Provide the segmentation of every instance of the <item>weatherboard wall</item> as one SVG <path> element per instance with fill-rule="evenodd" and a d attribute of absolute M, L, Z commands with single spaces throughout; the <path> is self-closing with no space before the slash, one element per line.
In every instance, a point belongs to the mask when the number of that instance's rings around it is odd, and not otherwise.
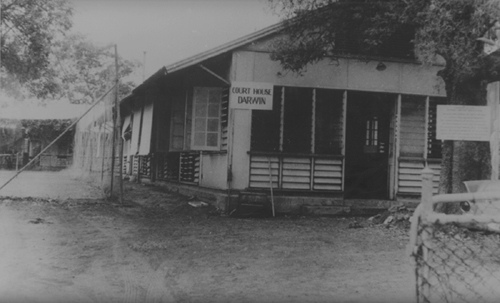
<path fill-rule="evenodd" d="M 444 97 L 445 93 L 443 82 L 436 76 L 437 71 L 443 67 L 438 66 L 432 67 L 400 62 L 384 62 L 386 69 L 382 71 L 376 70 L 377 61 L 366 62 L 355 59 L 341 59 L 331 62 L 326 60 L 307 66 L 301 75 L 283 70 L 279 62 L 273 61 L 269 58 L 269 53 L 262 50 L 255 51 L 246 49 L 233 52 L 233 63 L 231 73 L 231 81 L 267 82 L 276 86 L 336 89 L 350 91 L 388 92 L 403 95 L 417 95 L 422 97 L 422 107 L 427 96 Z M 269 169 L 268 156 L 249 155 L 250 148 L 248 140 L 251 134 L 252 122 L 250 110 L 231 110 L 234 117 L 233 162 L 233 173 L 235 178 L 233 182 L 233 189 L 244 189 L 255 185 L 262 188 L 269 187 Z M 420 192 L 420 184 L 418 180 L 413 181 L 414 175 L 420 172 L 420 164 L 414 165 L 403 159 L 395 158 L 395 168 L 392 172 L 391 180 L 397 184 L 391 187 L 391 191 L 395 193 L 399 190 L 416 194 Z M 407 126 L 415 122 L 411 114 L 394 120 L 402 125 L 394 125 L 400 132 L 394 144 L 399 144 L 399 150 L 423 149 L 426 133 L 420 130 L 425 129 L 425 120 L 419 121 L 417 126 L 418 134 L 412 134 L 413 130 L 409 130 Z M 292 188 L 315 189 L 315 185 L 310 177 L 317 172 L 312 169 L 297 171 L 297 176 L 293 176 L 293 180 L 300 183 L 298 188 L 292 184 Z M 333 167 L 341 174 L 327 190 L 342 191 L 343 160 L 339 158 L 340 165 Z M 287 179 L 279 169 L 275 171 L 275 166 L 280 163 L 271 161 L 273 181 L 277 183 Z M 418 147 L 406 146 L 407 142 L 418 142 Z M 440 166 L 433 165 L 438 174 Z M 282 160 L 286 162 L 285 156 Z"/>

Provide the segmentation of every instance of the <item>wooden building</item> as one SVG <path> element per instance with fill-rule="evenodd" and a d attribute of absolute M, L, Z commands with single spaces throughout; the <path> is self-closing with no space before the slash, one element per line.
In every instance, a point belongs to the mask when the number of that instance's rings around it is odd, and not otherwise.
<path fill-rule="evenodd" d="M 57 137 L 64 129 L 59 129 L 72 123 L 72 119 L 10 119 L 0 118 L 0 169 L 5 168 L 11 169 L 20 168 L 25 165 L 36 156 Z M 44 152 L 28 169 L 35 170 L 59 170 L 64 169 L 70 166 L 72 162 L 73 136 L 74 132 L 70 131 Z M 12 163 L 6 164 L 7 160 Z"/>
<path fill-rule="evenodd" d="M 310 66 L 300 75 L 285 71 L 278 62 L 270 60 L 270 43 L 279 35 L 282 25 L 278 24 L 211 50 L 163 68 L 146 80 L 121 102 L 125 159 L 124 172 L 144 180 L 164 183 L 212 200 L 219 208 L 229 210 L 227 195 L 233 200 L 244 195 L 270 195 L 271 181 L 277 211 L 286 212 L 295 210 L 304 205 L 329 205 L 345 207 L 386 207 L 395 201 L 416 199 L 420 194 L 420 172 L 426 163 L 436 172 L 435 185 L 437 190 L 441 157 L 441 142 L 435 139 L 436 105 L 445 102 L 444 84 L 436 74 L 442 66 L 422 66 L 413 58 L 391 56 L 369 60 L 350 55 L 333 62 L 325 60 Z M 252 88 L 271 87 L 272 106 L 267 109 L 244 109 L 233 104 L 234 98 L 242 84 Z M 258 102 L 247 99 L 249 107 Z"/>

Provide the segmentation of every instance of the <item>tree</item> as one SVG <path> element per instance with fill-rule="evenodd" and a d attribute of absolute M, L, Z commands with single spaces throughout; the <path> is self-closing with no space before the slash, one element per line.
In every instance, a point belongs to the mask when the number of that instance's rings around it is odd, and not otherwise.
<path fill-rule="evenodd" d="M 50 57 L 57 75 L 55 83 L 59 86 L 54 91 L 57 98 L 67 97 L 71 103 L 92 103 L 99 97 L 103 95 L 110 86 L 114 84 L 115 78 L 115 57 L 113 45 L 101 46 L 97 46 L 81 35 L 73 34 L 60 41 L 55 44 L 53 53 Z M 132 73 L 135 69 L 139 67 L 140 63 L 136 61 L 125 60 L 119 57 L 118 63 L 119 79 L 125 78 Z M 124 96 L 128 95 L 136 84 L 131 81 L 120 81 L 119 95 Z"/>
<path fill-rule="evenodd" d="M 286 37 L 275 42 L 272 58 L 279 61 L 285 69 L 300 73 L 306 65 L 324 59 L 335 60 L 346 53 L 354 52 L 368 59 L 378 58 L 382 55 L 412 57 L 424 64 L 436 63 L 436 58 L 440 57 L 445 61 L 444 68 L 437 73 L 444 80 L 448 104 L 459 105 L 486 105 L 486 87 L 488 83 L 500 80 L 500 50 L 487 55 L 483 54 L 484 37 L 500 18 L 500 3 L 494 0 L 320 0 L 270 0 L 272 7 L 284 16 Z M 491 170 L 489 146 L 488 142 L 464 141 L 445 141 L 443 147 L 443 156 L 440 186 L 440 193 L 463 192 L 462 180 L 489 179 Z M 412 54 L 391 49 L 391 42 L 395 37 L 411 46 Z"/>
<path fill-rule="evenodd" d="M 73 119 L 56 119 L 34 120 L 23 119 L 21 122 L 22 127 L 25 131 L 28 138 L 32 140 L 40 140 L 48 143 L 51 142 L 64 132 L 74 121 Z M 72 128 L 59 139 L 58 144 L 65 146 L 71 146 L 74 140 L 75 129 Z"/>
<path fill-rule="evenodd" d="M 0 77 L 3 89 L 10 85 L 26 87 L 32 94 L 42 98 L 54 92 L 56 86 L 53 80 L 55 75 L 49 67 L 51 62 L 49 56 L 53 48 L 53 42 L 65 32 L 71 28 L 72 24 L 71 18 L 72 14 L 72 9 L 67 0 L 2 0 L 0 4 L 0 15 L 1 19 L 0 30 L 0 54 L 1 58 Z"/>
<path fill-rule="evenodd" d="M 111 45 L 101 47 L 95 45 L 83 36 L 69 33 L 72 23 L 72 8 L 67 0 L 1 0 L 1 57 L 0 78 L 3 91 L 20 99 L 33 96 L 39 99 L 54 99 L 67 98 L 72 103 L 91 103 L 105 92 L 110 85 L 114 84 L 115 74 L 115 62 L 114 51 Z M 119 59 L 119 78 L 123 78 L 130 74 L 139 66 L 138 62 Z M 135 85 L 132 81 L 120 82 L 119 92 L 121 96 L 128 95 Z"/>

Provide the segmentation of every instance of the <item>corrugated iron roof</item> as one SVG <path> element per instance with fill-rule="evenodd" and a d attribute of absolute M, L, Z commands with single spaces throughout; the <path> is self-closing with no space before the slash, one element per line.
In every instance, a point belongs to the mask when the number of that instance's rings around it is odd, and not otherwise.
<path fill-rule="evenodd" d="M 222 45 L 201 53 L 177 62 L 170 65 L 166 66 L 167 72 L 170 73 L 189 67 L 221 54 L 235 49 L 242 46 L 253 42 L 257 40 L 279 31 L 284 28 L 284 22 L 280 22 L 255 32 L 232 41 Z"/>
<path fill-rule="evenodd" d="M 119 104 L 123 105 L 133 100 L 134 94 L 138 94 L 141 89 L 145 88 L 148 84 L 152 83 L 157 79 L 168 74 L 197 64 L 206 60 L 235 49 L 277 32 L 284 28 L 284 22 L 280 22 L 250 34 L 234 40 L 227 43 L 206 51 L 167 66 L 162 67 L 150 77 L 144 81 L 134 89 L 131 94 L 121 100 Z"/>

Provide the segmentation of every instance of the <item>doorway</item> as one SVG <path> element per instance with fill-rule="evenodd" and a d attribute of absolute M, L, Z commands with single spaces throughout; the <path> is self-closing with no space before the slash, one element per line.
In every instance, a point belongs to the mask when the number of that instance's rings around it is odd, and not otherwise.
<path fill-rule="evenodd" d="M 396 98 L 395 94 L 365 92 L 348 92 L 347 101 L 346 132 L 345 177 L 344 198 L 375 199 L 389 199 L 389 164 L 391 124 L 391 118 Z"/>

